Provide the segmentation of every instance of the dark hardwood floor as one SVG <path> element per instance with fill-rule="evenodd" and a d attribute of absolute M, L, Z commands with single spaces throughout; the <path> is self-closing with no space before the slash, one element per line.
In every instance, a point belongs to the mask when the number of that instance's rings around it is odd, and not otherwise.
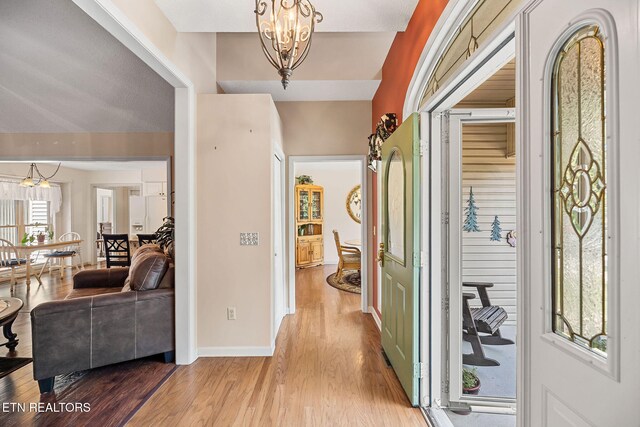
<path fill-rule="evenodd" d="M 123 425 L 154 392 L 161 383 L 175 371 L 175 364 L 165 364 L 158 356 L 56 377 L 54 393 L 40 395 L 37 383 L 33 378 L 31 363 L 0 379 L 0 426 L 92 426 L 96 425 L 107 426 Z M 42 302 L 64 298 L 72 288 L 72 275 L 68 269 L 62 281 L 58 274 L 43 275 L 43 285 L 40 285 L 34 279 L 28 291 L 23 280 L 19 281 L 15 293 L 11 295 L 8 282 L 0 282 L 0 296 L 13 296 L 23 300 L 24 306 L 14 323 L 13 330 L 17 334 L 20 341 L 15 352 L 11 353 L 4 347 L 0 347 L 0 357 L 31 357 L 31 341 L 30 310 Z M 34 403 L 57 404 L 48 408 L 61 412 L 40 412 L 31 410 L 29 405 Z M 86 404 L 85 411 L 67 412 L 70 407 L 59 404 Z M 26 404 L 26 411 L 21 410 L 17 405 L 12 405 L 6 413 L 2 404 Z"/>
<path fill-rule="evenodd" d="M 283 321 L 277 340 L 274 357 L 228 358 L 200 358 L 193 365 L 179 367 L 175 372 L 134 416 L 128 425 L 137 426 L 333 426 L 400 426 L 427 425 L 419 410 L 411 407 L 392 369 L 387 367 L 381 354 L 380 334 L 371 316 L 360 311 L 360 296 L 335 289 L 326 283 L 325 278 L 335 270 L 336 266 L 324 266 L 297 271 L 297 311 Z"/>

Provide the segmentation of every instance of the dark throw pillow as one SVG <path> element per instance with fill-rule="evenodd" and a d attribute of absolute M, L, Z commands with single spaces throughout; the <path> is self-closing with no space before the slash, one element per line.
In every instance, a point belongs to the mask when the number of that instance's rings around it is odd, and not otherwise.
<path fill-rule="evenodd" d="M 150 290 L 157 289 L 169 267 L 169 259 L 162 253 L 150 251 L 137 256 L 130 269 L 129 276 L 129 285 L 132 290 L 139 291 Z"/>

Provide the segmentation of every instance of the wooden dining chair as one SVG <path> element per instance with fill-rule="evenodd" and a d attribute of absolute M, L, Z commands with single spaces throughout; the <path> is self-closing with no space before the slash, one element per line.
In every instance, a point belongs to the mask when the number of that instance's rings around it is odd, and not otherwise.
<path fill-rule="evenodd" d="M 338 268 L 336 275 L 336 279 L 340 281 L 345 270 L 358 270 L 359 273 L 361 269 L 361 253 L 359 249 L 354 247 L 341 245 L 338 230 L 333 230 L 334 238 L 339 259 Z"/>
<path fill-rule="evenodd" d="M 71 259 L 71 270 L 75 266 L 79 272 L 83 267 L 83 263 L 79 243 L 70 243 L 69 245 L 61 247 L 61 248 L 44 255 L 46 260 L 37 277 L 38 281 L 41 283 L 40 279 L 47 266 L 49 267 L 49 272 L 51 273 L 52 268 L 59 268 L 60 278 L 64 279 L 65 260 L 69 258 Z M 73 232 L 67 232 L 59 237 L 58 241 L 62 242 L 82 240 L 79 233 Z M 79 259 L 74 266 L 73 262 L 74 258 Z M 57 260 L 57 264 L 54 265 L 54 260 Z"/>
<path fill-rule="evenodd" d="M 17 282 L 15 272 L 16 268 L 26 264 L 28 260 L 19 258 L 17 250 L 15 246 L 10 242 L 4 239 L 0 239 L 0 268 L 11 268 L 10 288 L 10 292 L 14 292 L 16 283 Z"/>
<path fill-rule="evenodd" d="M 103 234 L 104 245 L 106 261 L 106 267 L 109 268 L 116 266 L 128 267 L 131 263 L 131 257 L 129 239 L 128 234 Z"/>
<path fill-rule="evenodd" d="M 156 237 L 155 233 L 153 234 L 137 234 L 139 246 L 142 246 L 146 244 L 155 244 L 156 242 Z"/>

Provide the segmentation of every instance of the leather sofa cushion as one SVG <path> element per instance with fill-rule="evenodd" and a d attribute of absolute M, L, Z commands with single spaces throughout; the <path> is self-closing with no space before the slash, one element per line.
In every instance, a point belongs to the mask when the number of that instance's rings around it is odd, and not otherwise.
<path fill-rule="evenodd" d="M 133 263 L 137 257 L 150 252 L 163 253 L 163 252 L 159 245 L 155 244 L 145 244 L 141 246 L 140 246 L 133 254 L 131 262 Z"/>
<path fill-rule="evenodd" d="M 163 252 L 159 245 L 155 244 L 146 244 L 139 247 L 134 253 L 131 260 L 132 261 L 131 268 L 136 264 L 138 258 L 145 254 L 152 253 L 156 253 L 163 254 Z M 131 283 L 131 274 L 126 279 L 122 288 L 121 292 L 127 292 L 132 290 Z M 165 282 L 164 278 L 161 282 Z"/>
<path fill-rule="evenodd" d="M 169 267 L 169 259 L 162 253 L 150 251 L 136 257 L 130 268 L 128 284 L 131 290 L 140 291 L 157 289 L 162 279 Z"/>
<path fill-rule="evenodd" d="M 162 279 L 158 287 L 158 289 L 172 289 L 174 288 L 175 278 L 175 266 L 171 263 L 166 273 Z"/>
<path fill-rule="evenodd" d="M 120 292 L 120 288 L 116 287 L 111 287 L 107 288 L 85 288 L 73 289 L 64 299 L 73 299 L 88 296 L 92 296 Z"/>

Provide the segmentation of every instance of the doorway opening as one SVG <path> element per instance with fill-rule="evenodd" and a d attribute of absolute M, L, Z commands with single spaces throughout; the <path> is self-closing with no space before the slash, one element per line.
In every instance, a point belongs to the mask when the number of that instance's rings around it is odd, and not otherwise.
<path fill-rule="evenodd" d="M 423 118 L 428 121 L 433 141 L 430 162 L 431 179 L 430 222 L 432 262 L 442 269 L 431 268 L 430 304 L 432 339 L 428 344 L 434 368 L 429 379 L 427 402 L 431 401 L 429 413 L 441 411 L 456 427 L 485 424 L 515 426 L 517 362 L 516 338 L 517 320 L 516 195 L 515 80 L 514 42 L 507 38 L 507 42 L 499 49 L 490 54 L 480 68 L 466 70 L 466 79 L 449 89 L 448 94 L 424 113 Z"/>
<path fill-rule="evenodd" d="M 321 270 L 326 271 L 325 285 L 336 289 L 337 292 L 360 294 L 362 312 L 367 312 L 367 201 L 366 165 L 364 156 L 313 156 L 311 157 L 290 157 L 288 186 L 289 202 L 289 312 L 294 313 L 296 302 L 296 277 L 312 277 L 304 271 Z"/>

